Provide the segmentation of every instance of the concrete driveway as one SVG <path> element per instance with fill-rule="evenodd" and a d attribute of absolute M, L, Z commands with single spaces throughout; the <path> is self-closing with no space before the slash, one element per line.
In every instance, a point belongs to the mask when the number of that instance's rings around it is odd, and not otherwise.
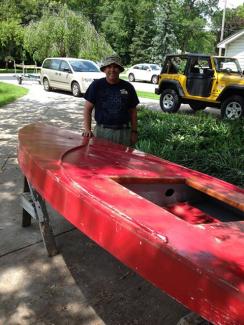
<path fill-rule="evenodd" d="M 48 207 L 49 212 L 60 254 L 52 258 L 47 257 L 41 238 L 37 223 L 33 222 L 29 228 L 21 228 L 22 209 L 19 204 L 19 198 L 23 188 L 23 179 L 16 160 L 17 140 L 18 129 L 30 123 L 41 121 L 79 132 L 82 127 L 83 106 L 84 100 L 80 98 L 75 98 L 66 93 L 56 92 L 45 92 L 40 85 L 34 82 L 25 82 L 22 84 L 30 89 L 29 94 L 13 103 L 1 108 L 0 137 L 1 144 L 0 159 L 0 289 L 0 324 L 9 325 L 41 324 L 114 325 L 175 325 L 180 318 L 188 312 L 185 308 L 127 268 L 81 233 L 72 227 L 64 218 Z"/>

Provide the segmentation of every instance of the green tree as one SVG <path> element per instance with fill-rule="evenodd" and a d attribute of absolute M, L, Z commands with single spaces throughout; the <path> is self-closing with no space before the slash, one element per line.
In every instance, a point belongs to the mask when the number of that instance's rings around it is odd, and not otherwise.
<path fill-rule="evenodd" d="M 95 60 L 100 60 L 107 52 L 111 53 L 112 49 L 96 31 L 93 25 L 91 25 L 87 18 L 80 14 L 77 14 L 70 10 L 64 4 L 58 12 L 50 12 L 50 10 L 44 13 L 40 21 L 31 23 L 26 27 L 24 41 L 24 48 L 33 56 L 34 60 L 41 61 L 46 57 L 53 56 L 62 56 L 66 57 L 70 56 L 77 57 L 92 58 Z"/>
<path fill-rule="evenodd" d="M 0 58 L 6 62 L 6 68 L 9 60 L 17 59 L 21 57 L 21 52 L 23 41 L 23 28 L 20 23 L 21 22 L 17 19 L 13 18 L 14 19 L 9 19 L 0 21 Z"/>
<path fill-rule="evenodd" d="M 174 52 L 178 49 L 178 42 L 176 33 L 176 29 L 175 22 L 177 21 L 176 17 L 176 13 L 178 9 L 177 5 L 177 1 L 171 1 L 167 2 L 160 0 L 158 0 L 155 10 L 155 25 L 154 29 L 155 31 L 155 35 L 152 40 L 152 45 L 150 49 L 151 55 L 151 60 L 154 62 L 162 63 L 164 56 L 169 53 Z"/>
<path fill-rule="evenodd" d="M 197 41 L 192 37 L 190 39 L 188 43 L 188 51 L 190 52 L 212 54 L 216 53 L 215 52 L 215 48 L 216 38 L 214 34 L 210 31 L 206 30 L 205 31 L 203 26 L 202 30 L 199 30 L 197 34 Z"/>
<path fill-rule="evenodd" d="M 0 20 L 3 21 L 9 19 L 17 19 L 21 20 L 21 16 L 16 5 L 14 1 L 8 0 L 2 0 L 0 3 Z"/>
<path fill-rule="evenodd" d="M 1 0 L 0 5 L 0 60 L 4 60 L 7 64 L 9 60 L 21 61 L 21 60 L 26 59 L 26 54 L 23 49 L 24 35 L 24 26 L 28 25 L 32 20 L 38 20 L 42 15 L 43 7 L 47 6 L 48 7 L 58 3 L 57 1 L 43 0 Z M 28 52 L 27 55 L 28 58 Z"/>
<path fill-rule="evenodd" d="M 214 38 L 212 38 L 209 32 L 206 32 L 205 27 L 207 23 L 207 19 L 211 18 L 217 8 L 218 0 L 178 0 L 178 16 L 176 28 L 177 39 L 179 45 L 179 49 L 183 51 L 194 52 L 194 51 L 201 52 L 212 52 L 214 49 Z M 207 41 L 205 43 L 205 37 Z"/>
<path fill-rule="evenodd" d="M 131 60 L 131 64 L 146 62 L 149 62 L 151 59 L 151 51 L 150 51 L 152 40 L 152 35 L 153 31 L 151 27 L 146 28 L 146 23 L 142 24 L 138 24 L 135 28 L 134 35 L 132 38 L 132 42 L 129 48 L 129 52 Z"/>
<path fill-rule="evenodd" d="M 2 59 L 9 56 L 14 56 L 20 59 L 23 55 L 23 45 L 28 58 L 29 53 L 40 61 L 45 57 L 51 55 L 67 55 L 88 57 L 99 60 L 112 51 L 117 52 L 122 58 L 124 64 L 134 63 L 144 61 L 152 61 L 161 63 L 165 54 L 179 50 L 183 51 L 204 52 L 213 52 L 214 46 L 219 40 L 218 34 L 221 24 L 222 12 L 215 9 L 219 0 L 129 0 L 13 0 L 1 0 L 0 5 L 0 42 L 1 46 L 0 55 Z M 243 26 L 243 5 L 234 10 L 227 10 L 225 36 Z M 206 30 L 205 25 L 213 15 L 213 30 Z M 23 27 L 25 27 L 25 35 L 23 44 Z"/>
<path fill-rule="evenodd" d="M 131 60 L 131 63 L 148 62 L 151 60 L 151 48 L 153 36 L 155 35 L 154 7 L 155 4 L 151 1 L 146 0 L 146 1 L 143 0 L 138 3 L 136 12 L 135 13 L 135 27 L 131 43 L 129 49 L 130 56 Z"/>
<path fill-rule="evenodd" d="M 100 29 L 103 18 L 102 12 L 100 12 L 100 7 L 103 1 L 99 0 L 67 0 L 65 2 L 70 9 L 76 12 L 81 13 L 88 18 L 94 27 L 98 30 Z"/>
<path fill-rule="evenodd" d="M 43 8 L 50 7 L 52 7 L 55 3 L 56 5 L 60 2 L 59 1 L 49 0 L 2 0 L 0 3 L 0 14 L 1 20 L 9 19 L 13 19 L 15 18 L 20 20 L 22 25 L 28 25 L 30 21 L 34 20 L 38 20 L 42 15 Z"/>
<path fill-rule="evenodd" d="M 225 20 L 224 33 L 224 38 L 226 38 L 239 30 L 244 28 L 244 4 L 242 5 L 241 5 L 236 8 L 230 9 L 231 8 L 226 8 Z M 212 22 L 211 27 L 216 38 L 216 42 L 217 44 L 220 40 L 220 36 L 222 23 L 223 11 L 224 10 L 220 10 L 216 11 L 212 18 Z"/>
<path fill-rule="evenodd" d="M 100 12 L 102 16 L 103 20 L 101 25 L 101 29 L 107 41 L 112 47 L 114 51 L 120 55 L 125 65 L 130 62 L 130 56 L 129 49 L 134 33 L 136 12 L 137 8 L 138 0 L 133 1 L 123 0 L 104 0 L 100 8 Z"/>
<path fill-rule="evenodd" d="M 138 0 L 133 2 L 118 0 L 105 0 L 100 2 L 100 11 L 103 15 L 104 19 L 101 26 L 102 31 L 114 50 L 123 57 L 124 63 L 135 62 L 150 60 L 156 62 L 161 63 L 166 53 L 178 51 L 213 52 L 215 40 L 213 32 L 205 30 L 207 22 L 217 9 L 218 0 L 171 0 L 167 1 L 163 0 Z"/>

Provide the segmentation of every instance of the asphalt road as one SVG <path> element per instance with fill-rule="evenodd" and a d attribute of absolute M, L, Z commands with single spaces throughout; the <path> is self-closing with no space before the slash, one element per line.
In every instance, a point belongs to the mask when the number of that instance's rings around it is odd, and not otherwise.
<path fill-rule="evenodd" d="M 151 92 L 153 93 L 155 92 L 155 88 L 159 85 L 155 85 L 151 83 L 147 82 L 133 82 L 132 85 L 136 88 L 134 89 L 147 92 Z"/>
<path fill-rule="evenodd" d="M 48 98 L 52 98 L 52 99 L 56 98 L 58 99 L 60 94 L 62 94 L 62 96 L 67 96 L 68 99 L 73 98 L 74 102 L 76 101 L 76 98 L 72 97 L 71 93 L 63 91 L 57 90 L 48 93 L 43 90 L 43 86 L 41 85 L 37 82 L 36 81 L 24 80 L 21 86 L 22 86 L 29 89 L 32 93 L 32 96 L 35 92 L 37 98 Z M 133 85 L 137 91 L 138 90 L 145 91 L 154 93 L 155 85 L 148 83 L 134 82 Z M 159 103 L 159 101 L 150 99 L 140 98 L 140 102 L 142 105 L 146 105 L 150 109 L 161 111 Z M 18 85 L 17 78 L 13 75 L 15 74 L 0 74 L 0 81 L 1 81 L 13 84 Z M 83 98 L 80 98 L 81 102 L 84 102 Z"/>
<path fill-rule="evenodd" d="M 57 90 L 57 91 L 50 92 L 48 93 L 43 90 L 43 86 L 38 84 L 36 81 L 24 80 L 22 86 L 27 88 L 31 90 L 32 94 L 36 94 L 37 98 L 42 98 L 42 100 L 46 98 L 46 99 L 51 98 L 52 100 L 56 98 L 58 99 L 61 94 L 70 100 L 73 99 L 75 103 L 76 99 L 70 95 L 70 93 L 62 91 Z M 157 86 L 148 82 L 133 82 L 132 84 L 135 88 L 137 90 L 143 91 L 150 92 L 154 93 L 154 91 Z M 140 104 L 147 107 L 149 109 L 160 111 L 163 113 L 160 107 L 158 100 L 147 99 L 145 98 L 140 98 Z M 11 83 L 18 85 L 16 77 L 12 74 L 0 74 L 0 81 Z M 178 112 L 184 114 L 189 114 L 193 115 L 194 113 L 190 106 L 186 104 L 182 104 Z M 216 117 L 220 118 L 220 110 L 215 108 L 211 108 L 207 107 L 204 111 L 205 114 L 209 114 Z M 79 98 L 83 102 L 83 98 Z"/>
<path fill-rule="evenodd" d="M 154 90 L 158 86 L 147 82 L 133 82 L 132 85 L 136 88 L 134 89 L 138 90 L 155 93 L 154 92 Z M 17 79 L 14 74 L 10 73 L 12 74 L 0 74 L 0 80 L 3 81 L 10 83 L 12 83 L 18 85 Z M 24 79 L 22 86 L 27 87 L 31 87 L 34 85 L 35 81 L 25 80 Z"/>

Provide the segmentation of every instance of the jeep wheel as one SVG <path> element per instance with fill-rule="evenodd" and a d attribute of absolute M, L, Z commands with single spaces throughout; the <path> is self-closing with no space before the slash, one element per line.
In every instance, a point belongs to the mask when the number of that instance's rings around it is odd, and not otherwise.
<path fill-rule="evenodd" d="M 164 112 L 173 113 L 177 112 L 179 110 L 181 103 L 180 104 L 180 99 L 176 91 L 172 89 L 167 89 L 163 91 L 160 97 L 160 104 L 161 108 Z"/>
<path fill-rule="evenodd" d="M 43 86 L 45 91 L 51 91 L 51 86 L 50 88 L 49 82 L 47 78 L 44 78 L 43 81 Z"/>
<path fill-rule="evenodd" d="M 221 117 L 223 118 L 232 120 L 240 118 L 244 115 L 244 98 L 240 96 L 236 95 L 228 98 L 221 104 Z"/>
<path fill-rule="evenodd" d="M 128 77 L 128 78 L 130 82 L 134 82 L 135 80 L 134 74 L 130 73 Z"/>
<path fill-rule="evenodd" d="M 72 86 L 72 93 L 74 97 L 79 97 L 81 96 L 80 87 L 78 83 L 79 82 L 73 82 L 71 88 Z"/>
<path fill-rule="evenodd" d="M 206 104 L 205 103 L 195 102 L 193 103 L 191 103 L 189 104 L 191 108 L 193 111 L 204 110 L 206 108 Z"/>
<path fill-rule="evenodd" d="M 151 79 L 151 81 L 153 84 L 157 84 L 158 82 L 158 76 L 157 75 L 153 75 Z"/>

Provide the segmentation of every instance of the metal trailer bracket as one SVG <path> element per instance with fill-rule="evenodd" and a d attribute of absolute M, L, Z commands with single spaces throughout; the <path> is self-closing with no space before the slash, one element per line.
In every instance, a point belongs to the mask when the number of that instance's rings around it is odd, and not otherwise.
<path fill-rule="evenodd" d="M 43 242 L 49 256 L 55 256 L 58 252 L 51 224 L 50 223 L 45 201 L 43 199 L 39 193 L 34 189 L 28 181 L 26 177 L 24 177 L 24 190 L 21 196 L 20 204 L 23 208 L 22 221 L 22 226 L 27 227 L 31 225 L 31 217 L 37 220 L 39 224 L 40 231 L 42 236 Z"/>

